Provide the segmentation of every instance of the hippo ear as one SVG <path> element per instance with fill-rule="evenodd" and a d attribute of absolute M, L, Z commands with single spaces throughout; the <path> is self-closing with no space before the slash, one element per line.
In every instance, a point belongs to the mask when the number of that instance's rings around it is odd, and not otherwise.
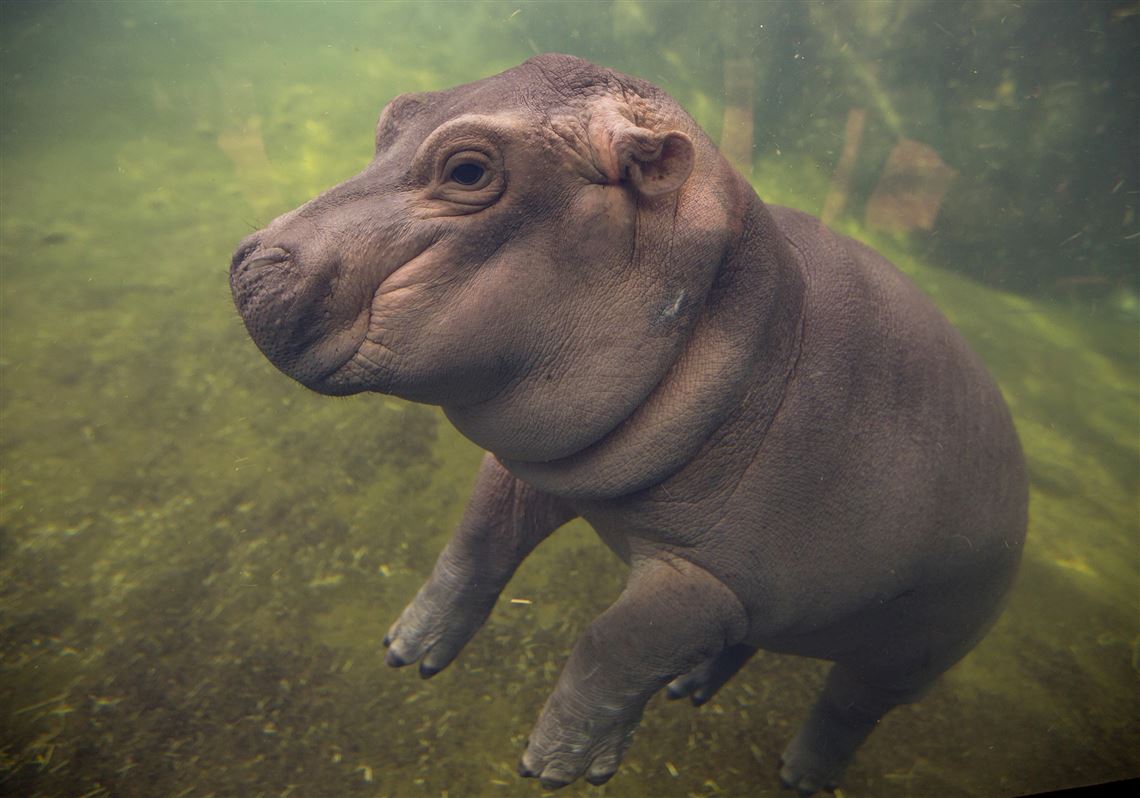
<path fill-rule="evenodd" d="M 630 181 L 644 196 L 657 196 L 677 191 L 685 182 L 691 173 L 694 162 L 694 147 L 690 137 L 679 131 L 659 133 L 633 126 L 614 142 L 626 148 L 619 156 Z"/>
<path fill-rule="evenodd" d="M 643 196 L 654 197 L 674 192 L 682 186 L 691 174 L 695 159 L 694 146 L 689 136 L 678 130 L 660 132 L 637 126 L 611 106 L 598 113 L 591 122 L 591 139 L 602 171 L 613 184 L 627 179 Z"/>

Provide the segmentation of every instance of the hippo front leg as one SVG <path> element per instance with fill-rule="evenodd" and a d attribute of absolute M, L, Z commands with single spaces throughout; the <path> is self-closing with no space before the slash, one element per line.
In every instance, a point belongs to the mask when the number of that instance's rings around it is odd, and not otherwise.
<path fill-rule="evenodd" d="M 522 560 L 549 534 L 576 515 L 565 504 L 518 481 L 490 454 L 484 456 L 476 483 L 456 533 L 440 555 L 429 578 L 384 637 L 387 664 L 398 667 L 420 661 L 420 675 L 427 679 L 447 666 L 486 620 L 498 597 Z"/>
<path fill-rule="evenodd" d="M 554 690 L 543 709 L 518 768 L 521 775 L 540 778 L 545 789 L 558 788 L 584 775 L 589 783 L 602 784 L 614 774 L 650 697 L 675 677 L 740 641 L 747 631 L 746 615 L 738 599 L 724 584 L 699 567 L 679 557 L 659 556 L 634 561 L 629 581 L 619 599 L 592 623 L 575 647 Z"/>

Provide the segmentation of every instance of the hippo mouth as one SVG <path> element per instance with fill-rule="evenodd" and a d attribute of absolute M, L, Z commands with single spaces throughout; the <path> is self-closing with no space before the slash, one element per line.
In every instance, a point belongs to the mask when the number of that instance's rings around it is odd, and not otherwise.
<path fill-rule="evenodd" d="M 344 396 L 375 389 L 376 373 L 382 371 L 382 367 L 365 356 L 362 351 L 367 343 L 367 332 L 371 313 L 367 308 L 359 314 L 357 322 L 353 324 L 349 334 L 344 334 L 341 346 L 336 347 L 339 357 L 311 378 L 301 381 L 305 386 L 321 394 L 336 396 Z"/>

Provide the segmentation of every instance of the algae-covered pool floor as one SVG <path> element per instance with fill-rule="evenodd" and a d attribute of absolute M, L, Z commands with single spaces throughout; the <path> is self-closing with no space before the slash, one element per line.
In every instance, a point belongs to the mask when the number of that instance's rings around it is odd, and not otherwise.
<path fill-rule="evenodd" d="M 226 271 L 232 245 L 249 231 L 365 163 L 375 108 L 325 90 L 319 78 L 256 93 L 217 66 L 173 81 L 135 77 L 131 97 L 147 99 L 136 120 L 98 122 L 92 130 L 7 126 L 0 151 L 0 445 L 0 794 L 65 798 L 149 797 L 535 796 L 542 790 L 514 773 L 523 742 L 575 638 L 621 590 L 624 569 L 583 524 L 570 524 L 536 552 L 508 588 L 493 617 L 453 666 L 429 682 L 383 666 L 380 639 L 427 574 L 460 512 L 481 453 L 458 436 L 436 410 L 377 396 L 331 399 L 310 394 L 273 370 L 250 342 L 230 303 Z M 1033 488 L 1030 537 L 1021 576 L 1005 615 L 988 638 L 921 703 L 894 712 L 859 753 L 842 792 L 849 796 L 999 796 L 1140 774 L 1136 549 L 1140 413 L 1137 320 L 1093 308 L 1059 307 L 990 290 L 922 265 L 898 241 L 875 241 L 943 305 L 991 365 L 1014 409 L 1030 464 Z M 825 670 L 819 662 L 763 654 L 702 709 L 654 698 L 619 775 L 602 788 L 573 784 L 563 795 L 635 796 L 778 796 L 777 756 L 803 716 Z M 382 87 L 367 90 L 369 100 L 455 82 L 456 75 L 425 72 L 394 53 L 347 50 L 341 58 Z M 104 85 L 77 70 L 62 91 L 100 93 Z M 761 196 L 781 195 L 757 168 Z"/>
<path fill-rule="evenodd" d="M 144 237 L 132 236 L 96 210 L 58 198 L 3 217 L 3 536 L 0 540 L 3 735 L 0 790 L 27 796 L 273 796 L 534 795 L 539 789 L 514 775 L 514 760 L 574 638 L 621 588 L 622 568 L 583 527 L 568 528 L 535 554 L 506 593 L 533 604 L 502 604 L 456 665 L 430 682 L 382 666 L 380 641 L 388 624 L 425 577 L 459 512 L 479 456 L 434 410 L 374 396 L 335 401 L 309 394 L 273 371 L 251 345 L 230 307 L 224 270 L 228 243 L 215 234 L 192 248 L 193 233 L 154 217 Z M 995 795 L 1140 773 L 1135 626 L 1135 360 L 1118 338 L 1121 324 L 1002 295 L 906 262 L 989 358 L 1016 411 L 1034 476 L 1033 520 L 1023 574 L 1006 615 L 987 641 L 920 704 L 892 714 L 861 753 L 844 789 L 848 795 Z M 599 795 L 776 795 L 776 758 L 821 680 L 819 663 L 764 655 L 702 710 L 654 700 L 621 773 Z M 31 178 L 11 169 L 5 188 Z"/>
<path fill-rule="evenodd" d="M 430 682 L 382 666 L 380 641 L 388 624 L 422 581 L 458 514 L 479 456 L 434 410 L 375 396 L 335 401 L 306 393 L 272 370 L 250 344 L 228 305 L 222 250 L 200 272 L 77 276 L 67 265 L 118 243 L 95 220 L 56 241 L 59 218 L 41 219 L 32 210 L 4 220 L 5 275 L 3 377 L 3 536 L 0 542 L 0 701 L 3 707 L 0 791 L 25 796 L 402 796 L 535 795 L 540 789 L 514 775 L 515 758 L 573 640 L 620 589 L 623 569 L 583 526 L 572 525 L 538 551 L 505 593 L 532 604 L 504 603 L 455 665 Z M 1024 570 L 1006 615 L 989 638 L 922 703 L 893 713 L 863 750 L 843 791 L 849 795 L 993 796 L 1138 773 L 1134 593 L 1134 477 L 1124 467 L 1135 444 L 1136 388 L 1130 362 L 1095 330 L 1108 324 L 981 289 L 948 275 L 924 270 L 919 274 L 991 360 L 1016 409 L 1034 477 L 1033 519 Z M 567 790 L 619 796 L 776 795 L 776 756 L 799 721 L 823 672 L 818 662 L 763 655 L 701 711 L 655 699 L 621 772 L 607 787 Z M 158 233 L 177 252 L 178 235 Z"/>

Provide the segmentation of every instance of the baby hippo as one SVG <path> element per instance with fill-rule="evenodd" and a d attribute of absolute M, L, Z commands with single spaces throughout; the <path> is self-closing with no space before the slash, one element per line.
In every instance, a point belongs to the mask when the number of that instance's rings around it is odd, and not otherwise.
<path fill-rule="evenodd" d="M 914 700 L 976 644 L 997 617 L 1019 561 L 1028 515 L 1026 471 L 1010 415 L 985 367 L 928 299 L 880 255 L 800 212 L 765 205 L 676 102 L 654 85 L 565 55 L 542 55 L 498 75 L 446 91 L 398 96 L 379 115 L 374 158 L 364 171 L 245 239 L 234 254 L 230 278 L 234 300 L 253 340 L 273 365 L 313 390 L 332 396 L 373 391 L 440 406 L 459 431 L 487 451 L 463 519 L 427 581 L 384 638 L 390 665 L 417 663 L 425 677 L 447 666 L 479 628 L 522 559 L 561 524 L 581 516 L 630 568 L 627 588 L 578 640 L 530 736 L 518 770 L 552 789 L 581 777 L 600 785 L 614 774 L 650 697 L 661 689 L 703 704 L 760 648 L 834 661 L 815 706 L 782 755 L 781 780 L 805 795 L 835 785 L 858 747 L 889 709 Z"/>

